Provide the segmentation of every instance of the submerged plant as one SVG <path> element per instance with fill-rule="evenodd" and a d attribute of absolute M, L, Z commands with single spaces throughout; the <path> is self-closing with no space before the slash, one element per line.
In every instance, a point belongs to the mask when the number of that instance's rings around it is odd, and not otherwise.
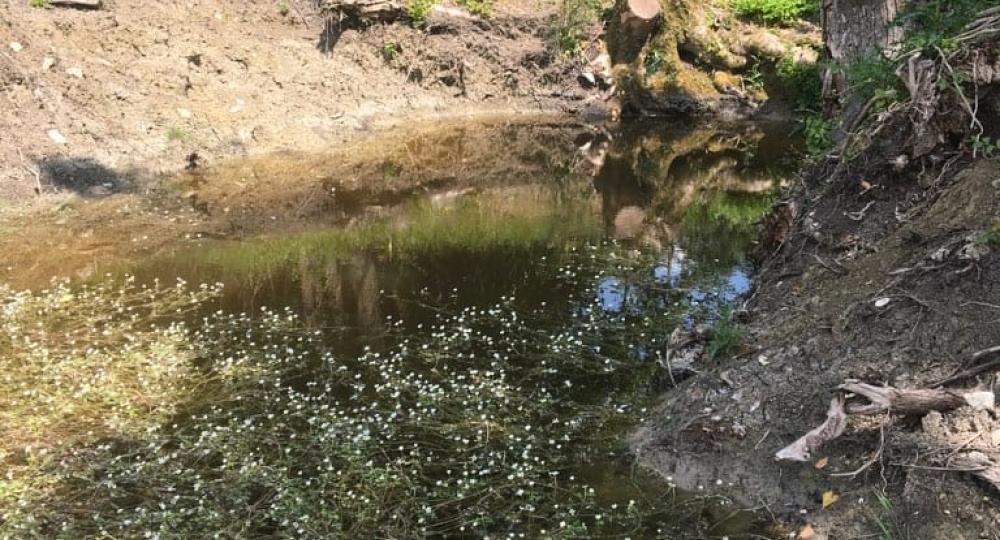
<path fill-rule="evenodd" d="M 445 300 L 434 323 L 414 329 L 390 317 L 383 341 L 356 354 L 339 353 L 337 335 L 308 325 L 290 310 L 263 309 L 255 314 L 224 313 L 204 304 L 200 317 L 180 326 L 175 312 L 212 299 L 213 288 L 162 295 L 166 303 L 147 305 L 141 317 L 129 318 L 133 286 L 104 285 L 86 296 L 85 308 L 72 307 L 81 295 L 67 286 L 44 294 L 5 292 L 11 340 L 2 346 L 30 352 L 34 343 L 54 341 L 72 320 L 93 320 L 95 331 L 80 335 L 76 346 L 120 356 L 110 365 L 139 366 L 130 351 L 163 350 L 156 363 L 177 368 L 166 378 L 140 369 L 142 386 L 114 394 L 150 398 L 144 405 L 168 407 L 156 415 L 140 410 L 123 417 L 113 439 L 87 437 L 55 447 L 11 495 L 0 499 L 0 538 L 158 537 L 405 538 L 436 536 L 514 537 L 645 536 L 678 537 L 662 516 L 677 504 L 669 487 L 650 483 L 651 492 L 626 491 L 632 499 L 608 499 L 584 477 L 585 461 L 617 447 L 621 428 L 642 414 L 645 382 L 657 365 L 647 359 L 649 351 L 664 345 L 679 315 L 662 307 L 676 304 L 687 289 L 665 290 L 650 271 L 650 259 L 613 245 L 586 247 L 552 269 L 565 296 L 577 299 L 569 310 L 527 305 L 511 296 L 486 306 L 452 307 Z M 136 326 L 118 341 L 106 342 L 120 333 L 104 322 L 121 318 Z M 49 316 L 43 324 L 22 324 L 42 307 Z M 600 287 L 612 283 L 623 299 L 613 303 Z M 74 377 L 69 398 L 89 379 Z M 28 404 L 39 395 L 10 392 Z M 685 522 L 687 531 L 710 525 Z M 32 337 L 42 328 L 47 339 Z"/>

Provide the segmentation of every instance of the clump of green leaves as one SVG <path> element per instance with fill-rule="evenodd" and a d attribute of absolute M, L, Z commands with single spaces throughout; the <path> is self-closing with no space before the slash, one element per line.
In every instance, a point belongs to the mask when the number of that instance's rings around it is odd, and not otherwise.
<path fill-rule="evenodd" d="M 604 6 L 602 0 L 562 0 L 558 25 L 556 33 L 556 40 L 559 50 L 565 54 L 574 54 L 580 49 L 580 38 L 585 28 L 599 19 L 604 11 Z"/>
<path fill-rule="evenodd" d="M 491 15 L 493 7 L 492 0 L 457 0 L 459 5 L 460 5 L 473 14 L 485 18 Z"/>
<path fill-rule="evenodd" d="M 52 7 L 50 3 L 49 0 L 30 0 L 30 6 L 34 8 L 48 9 Z"/>
<path fill-rule="evenodd" d="M 831 122 L 817 113 L 810 113 L 803 117 L 800 121 L 805 137 L 806 152 L 813 157 L 819 157 L 825 155 L 832 145 L 830 138 L 830 133 L 832 126 Z"/>
<path fill-rule="evenodd" d="M 939 49 L 945 52 L 953 50 L 958 46 L 954 38 L 980 12 L 996 5 L 996 0 L 927 0 L 915 2 L 908 2 L 893 24 L 907 28 L 907 35 L 903 48 L 908 51 L 921 51 L 932 53 Z"/>
<path fill-rule="evenodd" d="M 382 57 L 386 62 L 392 61 L 396 57 L 398 56 L 402 49 L 400 45 L 396 42 L 385 42 L 380 48 L 379 50 Z"/>
<path fill-rule="evenodd" d="M 989 158 L 1000 156 L 1000 139 L 995 140 L 987 136 L 981 136 L 972 140 L 971 145 L 974 154 Z"/>
<path fill-rule="evenodd" d="M 643 63 L 647 77 L 653 75 L 661 70 L 665 62 L 664 54 L 659 49 L 653 49 L 648 52 L 644 58 Z"/>
<path fill-rule="evenodd" d="M 730 356 L 736 353 L 743 344 L 744 335 L 742 331 L 734 320 L 733 315 L 733 309 L 731 305 L 726 304 L 720 308 L 717 321 L 713 328 L 712 335 L 707 347 L 707 352 L 710 359 L 716 359 Z"/>
<path fill-rule="evenodd" d="M 732 0 L 732 6 L 737 15 L 745 18 L 754 19 L 769 24 L 789 24 L 815 10 L 819 3 L 815 0 Z"/>
<path fill-rule="evenodd" d="M 284 1 L 278 3 L 278 11 L 281 16 L 287 16 L 290 12 L 290 8 L 288 3 Z"/>
<path fill-rule="evenodd" d="M 433 0 L 408 0 L 406 7 L 406 12 L 412 26 L 417 27 L 422 26 L 426 21 L 426 19 L 434 5 Z"/>
<path fill-rule="evenodd" d="M 977 244 L 989 246 L 995 248 L 1000 247 L 1000 220 L 996 220 L 990 227 L 979 234 L 976 238 L 976 242 Z"/>
<path fill-rule="evenodd" d="M 798 109 L 805 111 L 817 111 L 816 105 L 821 102 L 822 92 L 822 80 L 821 76 L 822 68 L 819 63 L 797 62 L 791 55 L 787 55 L 778 61 L 775 67 L 775 74 L 784 87 L 790 91 L 794 98 Z"/>
<path fill-rule="evenodd" d="M 863 101 L 875 100 L 872 106 L 873 111 L 883 110 L 893 103 L 899 100 L 904 91 L 899 78 L 895 73 L 895 64 L 880 54 L 875 53 L 857 59 L 849 63 L 845 68 L 845 73 L 853 94 Z"/>
<path fill-rule="evenodd" d="M 764 75 L 762 67 L 762 62 L 760 58 L 756 56 L 751 56 L 749 64 L 743 78 L 745 84 L 748 89 L 754 92 L 758 92 L 763 91 L 765 84 Z"/>

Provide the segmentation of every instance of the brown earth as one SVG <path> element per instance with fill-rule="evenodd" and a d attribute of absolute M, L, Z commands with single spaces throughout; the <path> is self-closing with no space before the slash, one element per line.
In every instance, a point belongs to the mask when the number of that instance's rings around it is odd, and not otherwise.
<path fill-rule="evenodd" d="M 286 151 L 328 151 L 377 129 L 410 121 L 498 113 L 600 113 L 603 101 L 578 87 L 576 61 L 555 53 L 551 43 L 557 7 L 555 0 L 498 2 L 489 20 L 458 18 L 440 20 L 428 30 L 414 29 L 404 22 L 355 28 L 340 26 L 307 0 L 291 0 L 285 4 L 270 0 L 106 0 L 100 10 L 31 7 L 28 0 L 0 1 L 0 89 L 5 103 L 0 108 L 0 211 L 41 194 L 76 192 L 92 198 L 135 189 L 159 173 L 184 168 L 196 152 L 198 164 L 234 157 Z M 394 57 L 383 56 L 384 45 L 393 43 Z"/>
<path fill-rule="evenodd" d="M 703 361 L 697 374 L 666 394 L 654 419 L 634 437 L 633 446 L 641 461 L 683 488 L 734 493 L 747 505 L 814 532 L 812 539 L 886 538 L 958 540 L 1000 538 L 1000 495 L 995 486 L 962 469 L 962 458 L 976 452 L 1000 464 L 1000 424 L 995 413 L 962 408 L 944 414 L 849 416 L 846 433 L 820 448 L 807 463 L 775 461 L 775 453 L 824 421 L 833 390 L 848 379 L 903 388 L 941 387 L 957 391 L 998 390 L 996 367 L 971 376 L 954 376 L 996 360 L 992 354 L 974 354 L 1000 344 L 1000 246 L 995 239 L 1000 211 L 1000 160 L 970 152 L 968 124 L 954 99 L 941 99 L 929 125 L 912 119 L 904 107 L 880 123 L 855 158 L 843 163 L 832 159 L 812 168 L 776 212 L 770 237 L 763 238 L 764 261 L 745 311 L 740 312 L 746 351 L 725 361 Z M 980 119 L 992 119 L 1000 110 L 1000 79 L 978 89 Z M 999 125 L 985 120 L 986 134 L 993 136 Z M 984 51 L 976 58 L 998 58 L 994 52 Z"/>

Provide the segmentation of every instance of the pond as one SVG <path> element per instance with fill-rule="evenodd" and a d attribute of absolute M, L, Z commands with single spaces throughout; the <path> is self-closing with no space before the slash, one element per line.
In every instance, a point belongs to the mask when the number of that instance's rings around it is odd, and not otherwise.
<path fill-rule="evenodd" d="M 322 194 L 284 208 L 306 209 L 294 228 L 236 239 L 209 240 L 169 248 L 151 257 L 102 269 L 141 283 L 219 283 L 183 309 L 184 345 L 195 367 L 179 376 L 199 381 L 179 392 L 167 420 L 87 448 L 88 474 L 65 473 L 45 509 L 10 515 L 1 530 L 43 536 L 58 530 L 67 537 L 252 538 L 633 538 L 772 537 L 777 529 L 761 516 L 735 507 L 722 497 L 682 492 L 632 465 L 626 441 L 665 384 L 661 359 L 674 328 L 718 322 L 750 285 L 748 258 L 754 247 L 754 226 L 793 167 L 786 126 L 689 127 L 629 125 L 612 131 L 588 126 L 493 125 L 492 144 L 471 145 L 461 131 L 445 137 L 419 134 L 365 160 L 353 174 L 379 177 L 380 184 L 344 183 L 342 171 L 308 180 Z M 212 186 L 221 172 L 209 170 L 178 179 L 181 186 Z M 268 170 L 297 170 L 275 158 Z"/>

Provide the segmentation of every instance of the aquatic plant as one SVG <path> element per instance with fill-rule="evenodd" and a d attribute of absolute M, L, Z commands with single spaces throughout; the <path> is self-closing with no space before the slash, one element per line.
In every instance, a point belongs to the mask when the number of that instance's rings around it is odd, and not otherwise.
<path fill-rule="evenodd" d="M 569 312 L 525 304 L 510 295 L 488 306 L 438 306 L 441 315 L 431 325 L 408 329 L 401 320 L 386 320 L 387 340 L 355 355 L 339 353 L 335 335 L 307 325 L 289 309 L 264 309 L 252 315 L 210 311 L 214 288 L 164 294 L 166 310 L 145 303 L 144 316 L 123 317 L 133 325 L 118 348 L 106 347 L 107 354 L 147 349 L 167 339 L 175 347 L 160 360 L 178 368 L 168 377 L 143 377 L 142 391 L 164 405 L 159 414 L 137 411 L 106 437 L 72 439 L 34 463 L 21 485 L 46 486 L 45 491 L 7 488 L 0 502 L 0 538 L 88 537 L 233 538 L 266 536 L 290 538 L 472 536 L 488 538 L 609 536 L 678 537 L 681 519 L 663 517 L 675 511 L 691 512 L 685 531 L 707 530 L 698 510 L 703 501 L 680 497 L 665 485 L 610 498 L 585 479 L 587 461 L 619 447 L 622 429 L 643 414 L 644 390 L 657 363 L 647 360 L 651 350 L 663 346 L 680 313 L 663 307 L 676 304 L 685 289 L 675 292 L 653 280 L 648 258 L 611 243 L 578 250 L 552 270 L 575 305 Z M 87 311 L 71 307 L 66 318 L 42 319 L 47 335 L 80 318 L 98 321 L 77 343 L 100 343 L 109 322 L 130 311 L 120 290 L 144 291 L 128 281 L 121 289 L 111 282 L 90 289 Z M 41 294 L 5 291 L 6 306 L 71 306 L 79 294 L 66 286 Z M 595 286 L 612 277 L 629 290 L 631 309 L 609 309 Z M 206 301 L 200 318 L 182 325 L 174 314 Z M 9 324 L 12 341 L 28 344 L 25 324 Z M 134 355 L 121 354 L 115 373 L 130 365 Z M 40 375 L 33 389 L 46 393 L 50 380 Z"/>

